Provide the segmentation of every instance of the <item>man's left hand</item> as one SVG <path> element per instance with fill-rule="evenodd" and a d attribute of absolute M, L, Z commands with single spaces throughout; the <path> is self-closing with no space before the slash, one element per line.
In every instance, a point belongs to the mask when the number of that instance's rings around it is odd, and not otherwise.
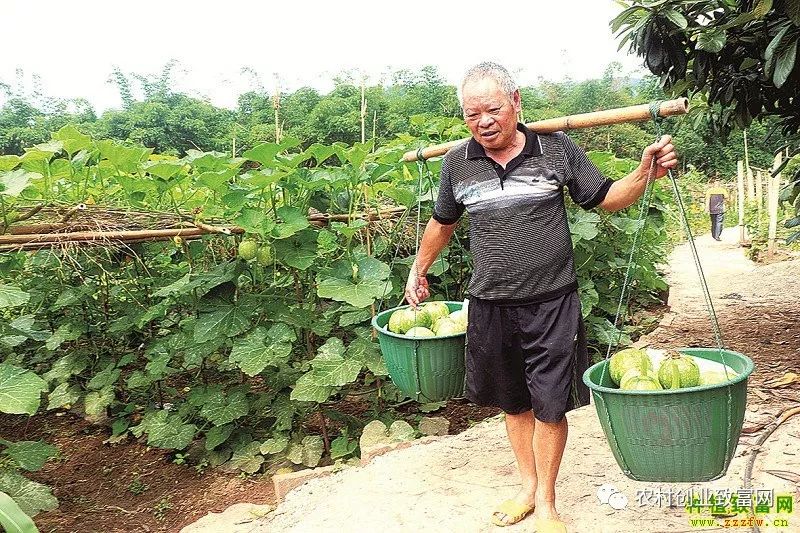
<path fill-rule="evenodd" d="M 646 147 L 643 153 L 639 169 L 642 175 L 650 179 L 657 179 L 665 176 L 669 170 L 677 166 L 677 155 L 670 135 L 663 135 L 659 141 Z M 655 164 L 652 163 L 655 158 Z"/>

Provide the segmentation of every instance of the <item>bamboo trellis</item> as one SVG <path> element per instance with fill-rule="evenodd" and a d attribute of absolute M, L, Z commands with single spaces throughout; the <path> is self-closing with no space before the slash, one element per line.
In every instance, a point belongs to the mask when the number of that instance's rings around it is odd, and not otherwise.
<path fill-rule="evenodd" d="M 62 205 L 36 205 L 17 208 L 22 214 L 6 227 L 0 221 L 0 252 L 19 250 L 30 250 L 71 245 L 116 247 L 139 242 L 165 241 L 179 237 L 184 240 L 198 239 L 205 235 L 213 234 L 228 236 L 243 234 L 246 229 L 217 220 L 199 221 L 193 215 L 162 212 L 147 212 L 115 207 L 105 207 L 80 203 L 74 206 Z M 310 213 L 307 218 L 311 225 L 322 227 L 332 222 L 346 222 L 357 219 L 366 220 L 381 220 L 399 217 L 408 209 L 403 206 L 394 206 L 347 214 Z"/>

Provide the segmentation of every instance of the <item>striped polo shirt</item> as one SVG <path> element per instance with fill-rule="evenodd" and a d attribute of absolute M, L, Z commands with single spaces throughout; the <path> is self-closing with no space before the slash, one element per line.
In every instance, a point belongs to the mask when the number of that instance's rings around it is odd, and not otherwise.
<path fill-rule="evenodd" d="M 470 297 L 495 301 L 499 304 L 520 305 L 549 300 L 576 290 L 577 284 L 572 245 L 563 193 L 565 185 L 572 199 L 584 209 L 592 209 L 603 201 L 613 181 L 603 176 L 580 148 L 565 133 L 537 134 L 520 124 L 516 127 L 526 135 L 526 141 L 522 152 L 503 167 L 487 156 L 482 146 L 473 138 L 454 147 L 444 156 L 438 197 L 434 207 L 433 218 L 445 225 L 456 223 L 466 209 L 469 216 L 469 247 L 473 257 L 474 269 L 468 287 Z"/>

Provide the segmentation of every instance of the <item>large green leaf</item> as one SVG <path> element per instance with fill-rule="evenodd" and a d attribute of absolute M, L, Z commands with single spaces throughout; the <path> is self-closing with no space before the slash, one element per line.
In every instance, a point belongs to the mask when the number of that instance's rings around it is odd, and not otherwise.
<path fill-rule="evenodd" d="M 35 323 L 36 317 L 33 315 L 23 315 L 9 322 L 9 330 L 21 334 L 30 339 L 42 342 L 47 340 L 51 334 L 49 331 L 37 329 Z"/>
<path fill-rule="evenodd" d="M 246 309 L 234 304 L 235 305 L 223 306 L 212 312 L 202 314 L 196 319 L 194 334 L 194 342 L 199 343 L 203 343 L 221 337 L 231 337 L 239 334 L 246 330 L 250 323 L 250 317 Z"/>
<path fill-rule="evenodd" d="M 312 374 L 312 372 L 308 372 L 298 379 L 290 396 L 291 400 L 301 401 L 305 401 L 321 403 L 327 400 L 335 387 L 324 385 L 320 385 Z"/>
<path fill-rule="evenodd" d="M 208 271 L 197 273 L 190 272 L 172 283 L 161 288 L 153 294 L 157 297 L 164 297 L 169 296 L 176 298 L 190 294 L 197 297 L 201 297 L 215 287 L 233 280 L 237 273 L 237 262 L 229 261 L 220 264 Z"/>
<path fill-rule="evenodd" d="M 45 343 L 45 347 L 49 350 L 56 350 L 63 342 L 67 342 L 78 339 L 84 332 L 83 327 L 75 323 L 67 323 L 59 326 L 53 334 Z"/>
<path fill-rule="evenodd" d="M 273 430 L 278 431 L 287 431 L 293 429 L 293 422 L 295 414 L 300 410 L 299 406 L 290 399 L 290 394 L 283 393 L 279 393 L 272 402 L 270 409 L 271 414 L 275 419 L 273 426 Z M 296 382 L 296 373 L 292 372 L 291 374 L 285 373 L 292 376 L 291 380 L 286 379 L 286 387 L 290 386 L 291 383 Z"/>
<path fill-rule="evenodd" d="M 335 261 L 331 268 L 318 274 L 317 278 L 318 282 L 317 290 L 318 296 L 344 302 L 359 308 L 367 307 L 379 298 L 391 292 L 392 285 L 388 278 L 390 274 L 389 266 L 374 258 L 365 255 L 358 257 L 356 262 L 352 263 L 345 259 Z"/>
<path fill-rule="evenodd" d="M 48 381 L 56 380 L 61 381 L 66 379 L 73 375 L 77 375 L 84 371 L 89 365 L 89 361 L 85 355 L 74 353 L 70 353 L 58 359 L 52 366 L 50 370 L 43 375 L 43 378 Z"/>
<path fill-rule="evenodd" d="M 10 307 L 15 307 L 20 306 L 28 302 L 30 298 L 30 294 L 24 291 L 18 287 L 13 285 L 0 284 L 0 309 Z"/>
<path fill-rule="evenodd" d="M 590 240 L 597 236 L 599 232 L 597 225 L 600 221 L 600 216 L 596 213 L 580 210 L 581 211 L 576 211 L 573 219 L 570 224 L 570 230 L 574 241 L 581 240 Z"/>
<path fill-rule="evenodd" d="M 322 437 L 315 435 L 303 437 L 301 444 L 302 449 L 301 456 L 301 460 L 302 464 L 310 468 L 316 467 L 318 465 L 324 450 L 324 443 Z"/>
<path fill-rule="evenodd" d="M 330 451 L 331 459 L 335 459 L 348 456 L 352 454 L 358 446 L 358 441 L 354 439 L 350 439 L 343 435 L 333 440 L 331 443 Z"/>
<path fill-rule="evenodd" d="M 276 156 L 281 152 L 290 149 L 299 145 L 300 141 L 295 138 L 286 136 L 280 144 L 272 143 L 263 143 L 256 146 L 249 150 L 245 151 L 242 156 L 252 161 L 256 161 L 267 167 L 275 167 L 278 163 Z"/>
<path fill-rule="evenodd" d="M 144 166 L 144 170 L 148 173 L 164 180 L 168 180 L 183 170 L 185 164 L 179 161 L 160 160 Z"/>
<path fill-rule="evenodd" d="M 351 342 L 346 351 L 346 357 L 368 368 L 371 372 L 377 376 L 383 376 L 388 375 L 388 370 L 379 349 L 378 344 L 367 339 L 358 337 Z"/>
<path fill-rule="evenodd" d="M 208 398 L 199 414 L 217 426 L 220 426 L 234 421 L 248 414 L 250 407 L 244 392 L 237 391 L 227 395 L 220 392 Z"/>
<path fill-rule="evenodd" d="M 196 178 L 196 185 L 203 186 L 215 191 L 221 191 L 226 190 L 229 180 L 235 176 L 237 172 L 236 168 L 213 172 L 209 171 L 201 174 Z"/>
<path fill-rule="evenodd" d="M 291 267 L 301 270 L 306 270 L 312 265 L 317 255 L 317 248 L 318 246 L 314 230 L 304 230 L 286 239 L 278 240 L 274 241 L 275 252 L 278 260 L 285 265 Z"/>
<path fill-rule="evenodd" d="M 265 236 L 274 228 L 275 224 L 272 220 L 267 218 L 265 213 L 261 210 L 249 208 L 243 208 L 233 221 L 235 223 L 249 233 L 253 233 Z"/>
<path fill-rule="evenodd" d="M 86 414 L 91 417 L 98 417 L 104 415 L 107 409 L 113 402 L 115 398 L 114 386 L 108 385 L 96 391 L 89 392 L 84 399 L 84 406 Z"/>
<path fill-rule="evenodd" d="M 107 365 L 104 369 L 94 374 L 86 385 L 88 389 L 97 390 L 101 389 L 107 386 L 113 386 L 121 374 L 121 370 L 116 368 L 116 364 L 113 362 Z"/>
<path fill-rule="evenodd" d="M 229 467 L 251 474 L 257 472 L 260 468 L 264 461 L 264 457 L 260 454 L 260 443 L 257 441 L 252 441 L 241 445 L 234 449 L 233 454 L 229 463 Z"/>
<path fill-rule="evenodd" d="M 102 157 L 106 159 L 119 171 L 130 173 L 135 173 L 143 162 L 146 161 L 152 150 L 144 147 L 126 147 L 113 140 L 104 140 L 96 142 Z"/>
<path fill-rule="evenodd" d="M 212 450 L 227 440 L 235 428 L 234 424 L 227 424 L 220 426 L 216 426 L 212 428 L 206 433 L 205 448 L 207 450 Z"/>
<path fill-rule="evenodd" d="M 9 364 L 0 363 L 0 412 L 12 414 L 26 414 L 33 415 L 39 408 L 42 392 L 47 391 L 47 385 L 44 380 L 32 372 Z"/>
<path fill-rule="evenodd" d="M 6 533 L 40 533 L 32 520 L 10 496 L 4 492 L 0 492 L 0 525 Z"/>
<path fill-rule="evenodd" d="M 592 309 L 599 303 L 599 295 L 596 289 L 593 281 L 589 279 L 581 280 L 578 293 L 579 292 L 582 310 L 582 316 L 584 319 L 591 314 Z"/>
<path fill-rule="evenodd" d="M 58 454 L 58 448 L 50 444 L 40 441 L 24 441 L 10 442 L 0 439 L 0 445 L 6 446 L 4 453 L 13 459 L 19 467 L 29 471 L 38 471 L 50 459 L 54 457 Z"/>
<path fill-rule="evenodd" d="M 292 349 L 292 342 L 295 336 L 293 331 L 285 324 L 280 323 L 272 326 L 269 331 L 262 327 L 258 327 L 243 337 L 236 339 L 230 355 L 231 362 L 236 363 L 243 372 L 252 377 L 258 374 L 270 365 L 276 366 L 287 361 Z"/>
<path fill-rule="evenodd" d="M 34 517 L 41 511 L 48 511 L 54 509 L 58 506 L 58 501 L 53 495 L 51 489 L 47 486 L 40 483 L 29 480 L 14 470 L 0 470 L 0 492 L 4 493 L 11 497 L 28 516 Z"/>
<path fill-rule="evenodd" d="M 12 197 L 18 196 L 30 183 L 34 179 L 42 178 L 41 174 L 20 169 L 16 170 L 0 173 L 0 194 Z"/>
<path fill-rule="evenodd" d="M 343 357 L 345 350 L 343 343 L 340 338 L 332 337 L 327 340 L 318 350 L 318 355 L 310 363 L 313 369 L 311 373 L 317 384 L 331 386 L 340 386 L 354 382 L 362 368 L 362 363 L 356 360 Z"/>
<path fill-rule="evenodd" d="M 169 449 L 185 449 L 193 439 L 197 429 L 194 424 L 186 424 L 178 414 L 172 414 L 165 410 L 147 412 L 140 424 L 130 429 L 136 438 L 147 432 L 148 445 Z"/>
<path fill-rule="evenodd" d="M 726 33 L 721 30 L 713 30 L 709 31 L 704 31 L 698 35 L 697 44 L 697 48 L 711 53 L 718 53 L 723 49 L 726 43 L 727 39 Z"/>
<path fill-rule="evenodd" d="M 673 9 L 668 9 L 662 12 L 662 14 L 677 26 L 681 29 L 686 29 L 688 25 L 688 21 L 682 14 L 677 11 Z"/>
<path fill-rule="evenodd" d="M 786 81 L 795 67 L 798 45 L 799 41 L 795 39 L 781 50 L 777 56 L 774 70 L 773 79 L 776 87 L 781 88 Z"/>
<path fill-rule="evenodd" d="M 0 172 L 9 171 L 14 169 L 22 160 L 19 156 L 15 155 L 0 155 Z"/>
<path fill-rule="evenodd" d="M 259 449 L 262 454 L 266 455 L 279 453 L 283 451 L 288 447 L 289 439 L 287 436 L 273 436 L 262 443 Z"/>
<path fill-rule="evenodd" d="M 48 394 L 48 401 L 47 410 L 50 410 L 74 404 L 80 399 L 81 394 L 80 387 L 65 382 L 60 384 L 52 391 Z"/>
<path fill-rule="evenodd" d="M 92 141 L 91 137 L 80 132 L 75 126 L 70 124 L 63 127 L 56 132 L 52 134 L 52 140 L 61 141 L 64 149 L 71 156 L 81 150 L 88 149 L 92 146 Z"/>
<path fill-rule="evenodd" d="M 300 209 L 293 207 L 285 206 L 277 209 L 277 214 L 281 221 L 272 230 L 272 236 L 276 239 L 284 239 L 293 235 L 309 226 L 309 222 L 306 215 Z"/>

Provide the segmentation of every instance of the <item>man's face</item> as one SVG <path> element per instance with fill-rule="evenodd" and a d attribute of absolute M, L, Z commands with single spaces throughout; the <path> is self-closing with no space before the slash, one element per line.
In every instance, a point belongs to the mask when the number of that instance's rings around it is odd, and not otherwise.
<path fill-rule="evenodd" d="M 501 150 L 510 147 L 516 135 L 517 116 L 520 109 L 520 99 L 519 92 L 515 91 L 512 99 L 502 90 L 496 81 L 490 78 L 486 78 L 467 82 L 462 89 L 464 117 L 466 123 L 476 141 L 488 150 Z"/>

